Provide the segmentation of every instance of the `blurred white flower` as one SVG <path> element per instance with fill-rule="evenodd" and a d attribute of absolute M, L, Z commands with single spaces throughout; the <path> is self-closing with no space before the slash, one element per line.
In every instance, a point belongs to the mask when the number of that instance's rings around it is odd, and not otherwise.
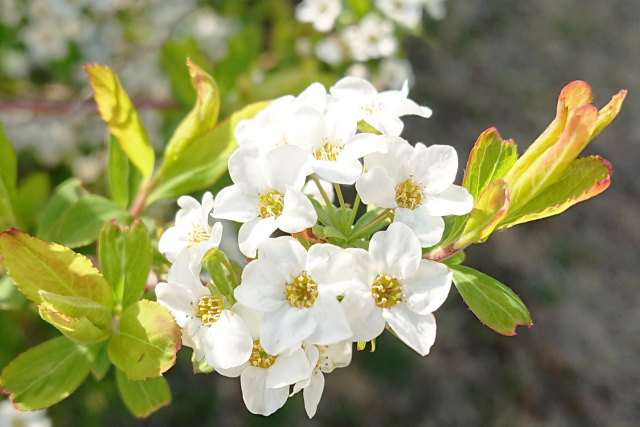
<path fill-rule="evenodd" d="M 446 10 L 445 1 L 447 0 L 421 0 L 427 12 L 431 17 L 435 19 L 440 20 L 444 18 L 446 14 Z"/>
<path fill-rule="evenodd" d="M 337 65 L 344 61 L 345 57 L 344 48 L 340 38 L 334 35 L 329 36 L 324 38 L 317 42 L 315 46 L 315 55 L 322 61 L 330 65 Z"/>
<path fill-rule="evenodd" d="M 375 6 L 389 18 L 406 27 L 415 28 L 420 22 L 422 16 L 423 0 L 375 0 Z"/>
<path fill-rule="evenodd" d="M 0 402 L 0 426 L 7 427 L 51 427 L 52 425 L 51 420 L 46 415 L 46 410 L 30 411 L 20 411 L 14 407 L 10 400 L 7 399 Z"/>
<path fill-rule="evenodd" d="M 304 0 L 296 6 L 295 13 L 296 19 L 301 22 L 311 23 L 316 30 L 320 32 L 328 32 L 333 28 L 335 21 L 342 9 L 342 5 L 341 0 Z"/>
<path fill-rule="evenodd" d="M 398 41 L 394 34 L 394 27 L 391 22 L 382 18 L 377 13 L 369 13 L 362 18 L 357 25 L 345 27 L 341 33 L 341 38 L 348 47 L 352 59 L 362 62 L 374 58 L 387 57 L 393 55 L 396 51 L 398 47 Z"/>

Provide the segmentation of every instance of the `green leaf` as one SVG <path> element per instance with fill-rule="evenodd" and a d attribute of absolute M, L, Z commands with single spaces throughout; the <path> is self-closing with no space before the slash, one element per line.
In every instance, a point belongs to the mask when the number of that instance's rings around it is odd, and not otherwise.
<path fill-rule="evenodd" d="M 184 148 L 181 156 L 171 163 L 163 164 L 158 173 L 158 185 L 151 193 L 147 200 L 148 204 L 161 199 L 174 197 L 209 187 L 226 172 L 228 159 L 237 147 L 237 142 L 234 136 L 235 127 L 240 120 L 251 118 L 268 105 L 268 102 L 261 102 L 250 105 L 235 113 L 212 129 L 193 141 Z"/>
<path fill-rule="evenodd" d="M 174 94 L 181 103 L 188 107 L 192 106 L 196 100 L 196 96 L 193 90 L 189 74 L 187 70 L 175 65 L 184 63 L 189 56 L 194 61 L 207 69 L 211 69 L 212 65 L 205 55 L 203 54 L 195 40 L 191 38 L 181 41 L 176 40 L 172 38 L 163 45 L 160 52 L 160 62 L 163 69 L 169 78 Z"/>
<path fill-rule="evenodd" d="M 129 410 L 138 418 L 144 418 L 164 406 L 168 405 L 171 401 L 171 395 L 169 386 L 164 377 L 151 378 L 137 381 L 129 381 L 124 373 L 117 369 L 116 374 L 117 386 L 123 401 Z"/>
<path fill-rule="evenodd" d="M 121 315 L 119 331 L 110 339 L 108 351 L 111 362 L 125 373 L 129 380 L 140 380 L 152 377 L 158 377 L 174 365 L 177 351 L 180 346 L 181 332 L 169 311 L 157 302 L 145 300 L 140 300 L 126 309 Z"/>
<path fill-rule="evenodd" d="M 83 66 L 93 88 L 95 100 L 102 118 L 107 124 L 111 133 L 118 141 L 122 149 L 133 163 L 140 171 L 144 178 L 149 178 L 153 172 L 154 162 L 154 153 L 143 125 L 138 116 L 134 107 L 116 75 L 109 67 L 96 64 Z"/>
<path fill-rule="evenodd" d="M 131 217 L 127 211 L 111 200 L 95 195 L 88 195 L 78 200 L 74 205 L 69 208 L 64 216 L 60 218 L 57 233 L 53 237 L 54 240 L 68 247 L 74 248 L 87 245 L 97 240 L 101 229 L 108 220 L 115 219 L 120 223 L 127 224 L 131 222 Z"/>
<path fill-rule="evenodd" d="M 182 156 L 186 147 L 195 140 L 210 130 L 215 126 L 217 120 L 220 104 L 220 94 L 215 80 L 208 74 L 187 58 L 186 62 L 188 67 L 191 83 L 197 95 L 194 107 L 180 124 L 175 131 L 165 150 L 164 159 L 163 161 L 169 168 L 171 163 L 175 161 Z"/>
<path fill-rule="evenodd" d="M 22 293 L 38 304 L 44 303 L 40 291 L 44 291 L 62 296 L 83 297 L 111 309 L 113 300 L 111 288 L 102 275 L 97 271 L 88 258 L 56 243 L 48 243 L 13 229 L 0 234 L 0 252 L 3 264 L 9 274 Z"/>
<path fill-rule="evenodd" d="M 574 160 L 562 176 L 554 183 L 515 212 L 510 211 L 501 223 L 498 228 L 507 228 L 514 225 L 555 215 L 563 212 L 570 207 L 578 203 L 593 197 L 599 194 L 608 188 L 610 184 L 611 166 L 609 162 L 597 156 L 591 156 Z"/>
<path fill-rule="evenodd" d="M 57 186 L 51 199 L 44 210 L 41 222 L 36 235 L 42 239 L 48 241 L 52 241 L 57 240 L 59 232 L 60 223 L 74 204 L 88 193 L 81 187 L 81 183 L 79 179 L 73 178 L 63 182 Z"/>
<path fill-rule="evenodd" d="M 202 357 L 202 359 L 198 361 L 195 357 L 195 350 L 192 354 L 191 363 L 192 361 L 192 366 L 194 373 L 210 373 L 215 371 L 215 369 L 207 364 L 206 359 L 207 358 Z"/>
<path fill-rule="evenodd" d="M 51 190 L 51 186 L 49 174 L 45 172 L 34 172 L 21 180 L 15 200 L 15 211 L 23 228 L 28 229 L 34 229 L 40 221 L 44 207 Z"/>
<path fill-rule="evenodd" d="M 111 366 L 111 363 L 108 356 L 108 343 L 106 342 L 102 344 L 95 357 L 95 360 L 91 368 L 91 372 L 96 381 L 101 381 L 105 376 Z"/>
<path fill-rule="evenodd" d="M 60 295 L 42 290 L 38 291 L 41 301 L 41 306 L 56 312 L 62 313 L 73 318 L 79 318 L 83 317 L 88 319 L 100 329 L 110 333 L 112 328 L 112 313 L 110 308 L 102 304 L 85 297 Z"/>
<path fill-rule="evenodd" d="M 12 145 L 7 138 L 5 134 L 1 122 L 0 125 L 0 231 L 4 230 L 16 224 L 15 214 L 13 208 L 13 204 L 16 193 L 17 171 L 17 164 L 16 155 Z"/>
<path fill-rule="evenodd" d="M 70 317 L 63 313 L 51 309 L 44 305 L 38 306 L 39 312 L 41 318 L 55 327 L 67 337 L 75 341 L 86 344 L 100 342 L 105 340 L 110 336 L 109 332 L 102 330 L 94 325 L 92 322 L 85 317 Z"/>
<path fill-rule="evenodd" d="M 250 66 L 254 63 L 262 52 L 261 47 L 263 43 L 263 36 L 262 25 L 257 23 L 245 22 L 245 26 L 235 33 L 235 35 L 228 41 L 227 54 L 216 66 L 214 72 L 214 77 L 225 94 L 237 85 L 235 85 L 237 77 L 248 71 Z"/>
<path fill-rule="evenodd" d="M 91 348 L 74 342 L 65 337 L 59 337 L 32 348 L 21 354 L 5 367 L 0 378 L 0 386 L 6 391 L 17 408 L 23 410 L 37 410 L 46 408 L 55 404 L 69 396 L 84 380 L 90 371 L 95 351 Z"/>
<path fill-rule="evenodd" d="M 468 267 L 460 265 L 449 265 L 453 273 L 453 281 L 464 301 L 483 324 L 503 335 L 511 336 L 516 334 L 515 330 L 517 325 L 523 325 L 532 326 L 531 318 L 527 309 L 519 297 L 510 289 L 492 277 Z"/>
<path fill-rule="evenodd" d="M 462 186 L 469 190 L 475 201 L 477 201 L 480 195 L 490 183 L 505 176 L 517 159 L 517 147 L 512 140 L 502 140 L 496 128 L 490 128 L 480 135 L 470 153 Z"/>
<path fill-rule="evenodd" d="M 128 207 L 139 188 L 142 176 L 138 169 L 135 168 L 120 147 L 116 139 L 111 135 L 109 139 L 109 152 L 108 173 L 110 193 L 115 203 L 124 208 Z"/>
<path fill-rule="evenodd" d="M 509 206 L 509 192 L 506 184 L 503 179 L 499 179 L 490 183 L 478 198 L 470 214 L 468 215 L 466 225 L 461 235 L 455 244 L 455 248 L 461 248 L 476 242 L 484 242 L 494 230 L 502 218 L 507 214 L 507 210 Z"/>
<path fill-rule="evenodd" d="M 106 223 L 101 232 L 98 244 L 98 253 L 102 272 L 112 286 L 115 298 L 115 311 L 118 313 L 140 299 L 143 295 L 152 260 L 152 253 L 149 233 L 141 220 L 136 220 L 131 227 L 122 227 L 114 220 Z"/>

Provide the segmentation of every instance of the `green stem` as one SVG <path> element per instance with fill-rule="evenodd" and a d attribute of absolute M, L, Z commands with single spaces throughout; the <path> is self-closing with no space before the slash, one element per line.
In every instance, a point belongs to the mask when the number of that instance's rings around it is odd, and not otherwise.
<path fill-rule="evenodd" d="M 366 224 L 362 226 L 359 230 L 350 237 L 350 240 L 354 240 L 366 235 L 373 229 L 378 226 L 378 225 L 389 217 L 390 208 L 387 208 L 377 216 L 370 221 Z"/>
<path fill-rule="evenodd" d="M 358 193 L 356 193 L 356 195 L 352 209 L 352 211 L 348 223 L 350 228 L 353 225 L 357 212 L 360 202 L 360 197 Z"/>
<path fill-rule="evenodd" d="M 339 184 L 335 183 L 334 182 L 334 187 L 339 201 L 342 213 L 342 222 L 345 223 L 346 219 L 346 207 L 341 189 Z M 347 230 L 342 230 L 345 231 Z"/>
<path fill-rule="evenodd" d="M 322 196 L 330 216 L 335 226 L 338 223 L 333 206 L 319 180 L 315 173 L 310 175 L 311 178 L 315 183 L 318 189 Z"/>

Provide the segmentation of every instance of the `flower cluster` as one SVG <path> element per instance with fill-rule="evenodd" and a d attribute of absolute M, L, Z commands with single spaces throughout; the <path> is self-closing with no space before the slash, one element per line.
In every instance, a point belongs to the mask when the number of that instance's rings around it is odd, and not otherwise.
<path fill-rule="evenodd" d="M 446 13 L 444 0 L 376 0 L 371 10 L 358 19 L 359 13 L 350 9 L 340 0 L 304 0 L 296 7 L 296 18 L 301 22 L 310 23 L 317 32 L 329 34 L 315 44 L 315 54 L 322 61 L 333 66 L 353 62 L 347 71 L 347 75 L 353 75 L 367 78 L 370 68 L 364 65 L 367 61 L 381 59 L 375 80 L 381 86 L 397 89 L 401 86 L 404 80 L 413 80 L 413 74 L 409 62 L 398 57 L 400 43 L 395 33 L 405 33 L 407 29 L 417 31 L 424 9 L 434 19 L 442 19 Z"/>
<path fill-rule="evenodd" d="M 227 164 L 233 184 L 221 190 L 215 198 L 207 192 L 200 203 L 187 195 L 180 198 L 175 224 L 162 235 L 158 248 L 172 264 L 166 280 L 156 287 L 157 300 L 171 311 L 183 332 L 183 343 L 194 349 L 194 361 L 203 361 L 222 375 L 241 378 L 243 398 L 250 412 L 268 415 L 280 408 L 291 394 L 302 390 L 307 414 L 314 416 L 324 387 L 324 374 L 350 363 L 352 343 L 372 341 L 388 326 L 398 338 L 421 355 L 428 354 L 437 334 L 433 312 L 446 300 L 453 276 L 445 264 L 423 259 L 422 249 L 438 243 L 444 231 L 443 216 L 466 214 L 472 207 L 472 196 L 453 182 L 457 168 L 456 152 L 451 146 L 411 144 L 399 136 L 403 129 L 402 116 L 410 114 L 428 117 L 431 111 L 407 98 L 407 88 L 378 93 L 367 80 L 347 76 L 328 90 L 315 82 L 297 97 L 287 96 L 275 100 L 257 115 L 238 124 L 234 132 L 239 145 Z M 218 250 L 222 236 L 222 223 L 210 225 L 209 217 L 241 223 L 238 235 L 238 248 L 250 260 L 241 272 Z M 354 184 L 358 193 L 353 207 L 345 205 L 340 186 Z M 316 183 L 322 199 L 318 201 L 304 192 L 307 177 Z M 341 206 L 333 206 L 320 179 L 333 184 Z M 231 287 L 223 285 L 215 265 L 227 271 Z M 367 212 L 354 224 L 360 202 L 367 204 Z M 206 264 L 210 277 L 201 271 Z"/>

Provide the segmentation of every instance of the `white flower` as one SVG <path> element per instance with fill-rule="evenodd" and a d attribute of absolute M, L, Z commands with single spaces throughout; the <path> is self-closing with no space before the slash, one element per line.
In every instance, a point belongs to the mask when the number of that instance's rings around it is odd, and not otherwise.
<path fill-rule="evenodd" d="M 284 236 L 264 241 L 258 249 L 258 259 L 251 262 L 244 269 L 241 283 L 235 290 L 234 294 L 240 304 L 265 312 L 260 327 L 260 338 L 263 349 L 272 354 L 277 354 L 291 347 L 298 347 L 305 341 L 313 344 L 326 345 L 351 338 L 351 333 L 341 306 L 337 299 L 348 287 L 354 274 L 354 264 L 350 255 L 346 250 L 330 244 L 315 244 L 308 251 L 293 237 Z"/>
<path fill-rule="evenodd" d="M 423 356 L 428 353 L 435 340 L 436 332 L 435 318 L 432 313 L 444 302 L 450 290 L 452 274 L 444 264 L 422 259 L 421 247 L 413 232 L 403 224 L 393 222 L 387 230 L 374 234 L 370 242 L 368 252 L 361 249 L 351 249 L 360 271 L 355 286 L 345 294 L 342 303 L 354 333 L 353 341 L 370 341 L 383 332 L 386 322 L 396 335 L 410 347 Z"/>
<path fill-rule="evenodd" d="M 457 169 L 457 153 L 453 147 L 444 145 L 433 145 L 428 148 L 420 142 L 414 148 L 405 140 L 399 137 L 387 137 L 388 152 L 384 154 L 374 153 L 365 157 L 364 163 L 367 171 L 356 181 L 356 189 L 364 203 L 377 205 L 381 207 L 395 209 L 394 222 L 404 223 L 414 231 L 422 247 L 428 247 L 438 242 L 444 230 L 443 215 L 460 215 L 468 213 L 473 208 L 473 198 L 465 188 L 453 184 Z"/>
<path fill-rule="evenodd" d="M 422 14 L 422 0 L 376 0 L 374 5 L 387 16 L 405 27 L 414 28 L 419 24 Z"/>
<path fill-rule="evenodd" d="M 200 262 L 195 262 L 188 251 L 184 250 L 179 255 L 168 273 L 167 282 L 161 282 L 155 288 L 157 301 L 169 310 L 182 330 L 182 340 L 185 345 L 194 349 L 196 359 L 201 360 L 203 356 L 207 363 L 216 369 L 228 369 L 236 367 L 246 362 L 250 357 L 252 350 L 252 340 L 249 332 L 240 316 L 231 310 L 227 309 L 223 297 L 211 293 L 208 287 L 204 286 L 200 280 Z"/>
<path fill-rule="evenodd" d="M 446 11 L 445 0 L 420 0 L 423 4 L 428 14 L 433 18 L 439 20 L 443 19 L 446 15 Z"/>
<path fill-rule="evenodd" d="M 234 134 L 239 146 L 252 146 L 260 148 L 261 152 L 265 153 L 274 148 L 291 144 L 293 137 L 298 128 L 303 125 L 292 120 L 292 116 L 300 109 L 312 109 L 319 112 L 324 112 L 328 97 L 325 88 L 321 83 L 312 83 L 312 84 L 296 97 L 288 95 L 275 99 L 265 108 L 256 114 L 253 118 L 240 121 L 236 126 Z"/>
<path fill-rule="evenodd" d="M 304 0 L 299 4 L 297 6 L 295 12 L 296 19 L 301 22 L 311 23 L 316 30 L 320 32 L 328 32 L 333 28 L 335 21 L 342 9 L 342 5 L 340 0 Z"/>
<path fill-rule="evenodd" d="M 175 225 L 166 230 L 161 237 L 158 244 L 158 249 L 170 262 L 174 263 L 178 255 L 183 249 L 188 248 L 194 256 L 197 262 L 201 261 L 206 252 L 218 246 L 222 236 L 222 224 L 216 222 L 213 226 L 209 225 L 209 219 L 214 203 L 212 194 L 208 192 L 203 195 L 202 204 L 190 196 L 181 196 L 177 202 L 181 209 L 176 213 Z"/>
<path fill-rule="evenodd" d="M 215 199 L 213 217 L 244 223 L 239 230 L 238 242 L 241 252 L 250 258 L 254 258 L 257 246 L 266 239 L 277 229 L 290 233 L 299 232 L 314 225 L 317 219 L 317 215 L 308 197 L 301 191 L 307 174 L 305 169 L 306 153 L 298 147 L 284 146 L 273 149 L 263 156 L 258 147 L 241 147 L 235 151 L 229 160 L 229 172 L 234 184 L 221 190 Z"/>
<path fill-rule="evenodd" d="M 326 346 L 318 346 L 306 343 L 303 345 L 312 371 L 311 375 L 307 378 L 294 384 L 292 395 L 303 389 L 304 404 L 307 415 L 311 418 L 315 415 L 324 387 L 325 380 L 323 374 L 332 372 L 335 368 L 339 368 L 348 366 L 351 360 L 352 352 L 352 344 L 349 340 L 343 342 Z"/>
<path fill-rule="evenodd" d="M 50 419 L 46 417 L 46 410 L 30 411 L 22 411 L 15 408 L 10 400 L 5 400 L 0 403 L 0 426 L 5 426 L 10 427 L 14 426 L 29 427 L 50 427 L 52 424 Z"/>
<path fill-rule="evenodd" d="M 308 154 L 307 164 L 312 172 L 317 174 L 320 178 L 334 183 L 352 185 L 362 173 L 362 165 L 358 159 L 373 152 L 386 152 L 386 144 L 383 136 L 368 133 L 356 134 L 357 124 L 355 120 L 349 120 L 349 115 L 345 115 L 342 111 L 336 110 L 322 114 L 312 109 L 304 108 L 292 116 L 292 121 L 299 124 L 295 132 L 292 132 L 292 143 L 301 148 Z"/>
<path fill-rule="evenodd" d="M 392 89 L 401 89 L 406 81 L 409 87 L 414 83 L 415 79 L 410 62 L 404 59 L 388 58 L 381 61 L 378 75 L 376 80 L 379 81 L 380 86 Z"/>
<path fill-rule="evenodd" d="M 315 182 L 308 180 L 303 187 L 302 191 L 309 196 L 310 196 L 322 204 L 326 204 L 323 197 Z M 335 191 L 334 186 L 332 183 L 322 179 L 319 179 L 320 184 L 328 198 L 331 203 L 333 203 L 335 199 Z"/>
<path fill-rule="evenodd" d="M 353 60 L 362 62 L 374 58 L 387 57 L 393 55 L 397 50 L 398 42 L 394 34 L 394 29 L 391 22 L 382 18 L 375 13 L 369 13 L 361 19 L 359 23 L 355 26 L 345 27 L 341 33 L 342 39 L 348 47 Z"/>
<path fill-rule="evenodd" d="M 329 36 L 324 38 L 317 42 L 314 49 L 315 54 L 317 58 L 326 63 L 332 65 L 337 65 L 343 62 L 345 55 L 344 48 L 339 38 L 334 35 Z"/>
<path fill-rule="evenodd" d="M 352 110 L 356 121 L 363 120 L 383 134 L 397 136 L 402 132 L 404 124 L 398 117 L 411 114 L 418 115 L 426 118 L 431 116 L 431 111 L 428 107 L 420 106 L 413 101 L 407 98 L 408 92 L 408 85 L 406 81 L 401 90 L 391 90 L 378 93 L 374 86 L 366 80 L 356 77 L 344 77 L 329 89 L 333 97 L 328 107 L 341 109 L 346 112 Z"/>
<path fill-rule="evenodd" d="M 301 346 L 293 347 L 281 353 L 267 353 L 262 346 L 259 335 L 259 325 L 261 321 L 262 313 L 236 303 L 234 308 L 244 321 L 250 332 L 253 342 L 252 352 L 248 361 L 237 368 L 229 369 L 217 369 L 218 373 L 230 377 L 241 377 L 242 396 L 248 410 L 253 413 L 268 416 L 283 406 L 289 395 L 289 389 L 290 385 L 308 378 L 311 372 L 306 354 Z"/>

